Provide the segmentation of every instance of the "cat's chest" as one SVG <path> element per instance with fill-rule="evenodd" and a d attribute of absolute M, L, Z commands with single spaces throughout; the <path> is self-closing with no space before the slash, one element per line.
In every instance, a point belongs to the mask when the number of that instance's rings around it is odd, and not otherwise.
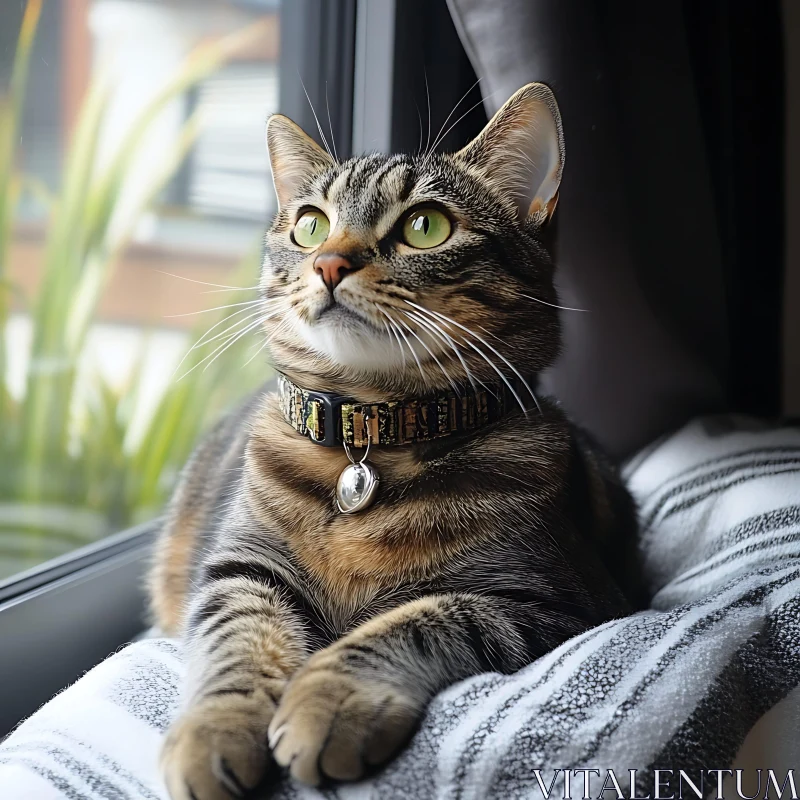
<path fill-rule="evenodd" d="M 253 499 L 252 507 L 261 525 L 277 534 L 302 569 L 328 596 L 353 598 L 337 616 L 344 618 L 359 606 L 372 603 L 392 587 L 408 586 L 429 580 L 460 552 L 484 534 L 484 527 L 469 518 L 469 505 L 460 494 L 445 496 L 425 485 L 424 466 L 376 459 L 375 469 L 380 473 L 380 486 L 374 503 L 366 510 L 351 514 L 343 514 L 336 505 L 336 482 L 340 473 L 350 463 L 336 453 L 320 448 L 316 458 L 306 458 L 301 471 L 296 463 L 273 456 L 258 464 L 251 464 L 248 490 Z"/>
<path fill-rule="evenodd" d="M 455 537 L 450 537 L 451 547 L 443 543 L 444 527 L 439 518 L 439 510 L 418 508 L 413 504 L 391 502 L 379 494 L 374 504 L 367 510 L 354 514 L 343 514 L 336 508 L 332 487 L 324 496 L 308 494 L 296 498 L 282 509 L 271 508 L 268 516 L 294 558 L 317 585 L 321 586 L 330 597 L 348 597 L 347 608 L 352 610 L 375 602 L 392 588 L 416 583 L 436 574 L 458 547 Z M 345 609 L 338 615 L 346 617 L 349 612 Z M 392 484 L 384 480 L 383 490 Z"/>
<path fill-rule="evenodd" d="M 350 463 L 343 449 L 320 447 L 297 435 L 279 418 L 272 418 L 251 440 L 246 459 L 246 485 L 253 509 L 261 525 L 279 535 L 304 571 L 331 596 L 354 595 L 369 598 L 391 587 L 417 584 L 435 579 L 453 562 L 486 542 L 501 540 L 511 532 L 509 509 L 527 507 L 530 515 L 547 505 L 557 481 L 548 460 L 529 438 L 523 449 L 513 428 L 494 431 L 492 437 L 460 447 L 443 444 L 438 451 L 421 451 L 406 447 L 377 449 L 369 456 L 381 479 L 374 504 L 359 513 L 342 514 L 336 504 L 336 480 Z"/>
<path fill-rule="evenodd" d="M 405 603 L 424 596 L 425 592 L 423 585 L 408 584 L 399 586 L 382 587 L 357 582 L 322 588 L 318 587 L 309 587 L 313 595 L 313 601 L 324 624 L 324 628 L 331 640 L 337 639 L 355 629 L 370 619 Z"/>

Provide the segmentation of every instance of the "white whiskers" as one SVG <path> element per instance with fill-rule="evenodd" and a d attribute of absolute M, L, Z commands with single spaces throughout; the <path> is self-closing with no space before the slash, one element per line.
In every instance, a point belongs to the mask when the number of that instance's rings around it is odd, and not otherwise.
<path fill-rule="evenodd" d="M 334 154 L 331 150 L 318 117 L 304 83 L 300 77 L 302 87 L 313 115 L 319 133 L 326 151 L 330 157 L 336 161 Z"/>
<path fill-rule="evenodd" d="M 467 327 L 440 313 L 431 311 L 406 299 L 405 302 L 429 318 L 439 319 L 447 325 L 454 325 L 479 342 L 501 360 L 514 373 L 530 394 L 541 414 L 541 407 L 533 391 L 525 379 L 513 364 L 482 337 Z M 469 339 L 462 336 L 464 343 L 481 356 L 484 360 L 498 375 L 506 385 L 518 403 L 523 412 L 527 415 L 527 409 L 515 389 L 501 369 L 478 347 Z"/>
<path fill-rule="evenodd" d="M 426 381 L 426 380 L 422 365 L 414 349 L 403 330 L 393 318 L 381 306 L 377 306 L 389 320 L 395 331 L 400 334 L 412 355 L 418 367 L 424 386 Z"/>
<path fill-rule="evenodd" d="M 269 335 L 265 337 L 264 341 L 256 350 L 244 364 L 245 367 L 251 363 L 257 356 L 265 350 L 276 336 L 280 333 L 282 333 L 285 328 L 290 327 L 290 321 L 284 317 L 273 331 Z"/>
<path fill-rule="evenodd" d="M 266 302 L 261 298 L 253 300 L 237 303 L 228 304 L 192 312 L 169 315 L 165 315 L 165 318 L 178 318 L 190 316 L 194 316 L 215 311 L 225 310 L 229 308 L 233 308 L 243 306 L 252 306 Z"/>
<path fill-rule="evenodd" d="M 154 270 L 167 276 L 193 283 L 203 285 L 216 287 L 220 289 L 231 290 L 247 290 L 251 288 L 254 289 L 258 287 L 242 287 L 230 286 L 203 281 L 179 275 L 161 270 Z"/>
<path fill-rule="evenodd" d="M 258 318 L 241 329 L 229 335 L 227 339 L 221 344 L 211 353 L 206 356 L 181 375 L 177 380 L 179 381 L 186 377 L 199 367 L 205 364 L 204 371 L 208 369 L 214 362 L 214 361 L 247 334 L 261 326 L 265 322 L 281 312 L 279 309 Z"/>
<path fill-rule="evenodd" d="M 460 397 L 460 392 L 458 386 L 452 379 L 450 375 L 434 353 L 425 343 L 419 335 L 409 326 L 401 320 L 397 322 L 408 331 L 417 340 L 433 359 L 440 369 L 452 387 L 455 393 Z"/>
<path fill-rule="evenodd" d="M 207 313 L 237 309 L 215 323 L 196 340 L 179 361 L 173 373 L 173 378 L 187 360 L 199 349 L 208 345 L 214 346 L 213 350 L 191 366 L 175 380 L 180 381 L 201 366 L 206 370 L 223 354 L 245 336 L 261 327 L 264 323 L 288 310 L 288 304 L 285 298 L 259 298 L 247 301 L 227 304 L 184 314 L 168 315 L 168 318 L 187 317 Z M 253 288 L 255 287 L 227 287 L 217 284 L 207 284 L 213 286 L 220 286 L 220 290 Z M 269 339 L 246 363 L 248 364 L 268 343 Z M 187 279 L 197 283 L 206 284 L 205 282 Z"/>
<path fill-rule="evenodd" d="M 458 124 L 475 109 L 482 105 L 485 99 L 488 99 L 498 92 L 492 92 L 485 98 L 474 104 L 457 119 L 441 134 L 437 138 L 437 140 L 426 154 L 422 165 L 432 156 L 435 151 L 435 149 Z"/>
<path fill-rule="evenodd" d="M 431 112 L 430 97 L 429 86 L 427 78 L 427 73 L 424 69 L 424 76 L 425 80 L 427 104 L 428 124 L 427 139 L 425 153 L 427 155 L 430 147 L 431 135 L 431 121 L 432 123 Z"/>
<path fill-rule="evenodd" d="M 338 156 L 333 129 L 330 110 L 328 95 L 328 84 L 326 80 L 325 87 L 325 97 L 328 121 L 331 138 L 331 143 L 333 148 L 335 160 L 338 162 Z"/>
<path fill-rule="evenodd" d="M 232 291 L 256 291 L 260 288 L 257 284 L 256 286 L 246 287 L 225 287 L 217 289 L 208 290 L 204 290 L 201 294 L 222 293 Z"/>
<path fill-rule="evenodd" d="M 239 325 L 254 317 L 264 314 L 264 309 L 260 308 L 253 312 L 250 307 L 238 311 L 219 321 L 205 332 L 192 346 L 186 353 L 178 364 L 175 371 L 177 371 L 187 358 L 198 348 L 218 339 L 230 335 Z M 233 323 L 226 329 L 209 338 L 208 337 L 215 329 L 231 321 L 235 316 L 249 312 L 249 314 Z"/>
<path fill-rule="evenodd" d="M 463 101 L 464 101 L 472 90 L 483 80 L 479 77 L 469 88 L 456 103 L 444 121 L 437 134 L 430 149 L 434 151 L 445 127 Z"/>
<path fill-rule="evenodd" d="M 401 341 L 397 332 L 397 327 L 393 319 L 381 306 L 376 304 L 377 309 L 386 316 L 389 323 L 385 323 L 387 330 L 393 335 L 397 342 L 402 361 L 403 369 L 405 369 L 406 364 L 405 353 Z"/>
<path fill-rule="evenodd" d="M 573 311 L 578 312 L 591 313 L 591 310 L 574 307 L 569 307 L 547 302 L 533 296 L 521 294 L 519 296 L 532 300 L 543 305 L 562 310 Z"/>
<path fill-rule="evenodd" d="M 401 311 L 404 315 L 426 328 L 434 335 L 450 347 L 458 359 L 470 383 L 475 391 L 477 390 L 475 379 L 460 351 L 455 341 L 443 330 L 439 324 L 434 321 L 425 318 L 413 311 Z M 482 385 L 486 386 L 482 382 L 478 381 Z"/>

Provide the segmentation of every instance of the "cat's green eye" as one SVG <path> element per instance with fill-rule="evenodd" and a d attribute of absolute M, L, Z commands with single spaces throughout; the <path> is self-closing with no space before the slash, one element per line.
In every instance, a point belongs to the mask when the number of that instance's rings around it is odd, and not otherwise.
<path fill-rule="evenodd" d="M 445 214 L 436 208 L 422 208 L 412 211 L 408 216 L 403 227 L 403 237 L 406 244 L 417 249 L 428 249 L 441 244 L 449 238 L 452 228 L 451 222 Z"/>
<path fill-rule="evenodd" d="M 329 234 L 330 228 L 330 224 L 328 219 L 325 214 L 318 210 L 308 210 L 300 217 L 295 225 L 293 232 L 293 236 L 296 243 L 300 246 L 306 248 L 313 248 L 318 246 L 326 240 Z"/>

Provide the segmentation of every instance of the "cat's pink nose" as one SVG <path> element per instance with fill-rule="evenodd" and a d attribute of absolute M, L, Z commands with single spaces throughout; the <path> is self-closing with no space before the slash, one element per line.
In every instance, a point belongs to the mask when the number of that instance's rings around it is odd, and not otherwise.
<path fill-rule="evenodd" d="M 347 274 L 357 271 L 358 267 L 345 257 L 339 254 L 329 253 L 318 255 L 314 262 L 314 271 L 321 276 L 321 277 L 331 293 Z"/>

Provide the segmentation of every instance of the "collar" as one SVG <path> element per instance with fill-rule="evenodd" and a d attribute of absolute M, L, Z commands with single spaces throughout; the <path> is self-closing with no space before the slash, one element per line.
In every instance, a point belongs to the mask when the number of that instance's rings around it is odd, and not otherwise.
<path fill-rule="evenodd" d="M 506 384 L 485 383 L 479 390 L 468 388 L 459 394 L 453 391 L 439 393 L 433 396 L 374 403 L 360 403 L 337 394 L 304 389 L 291 382 L 286 376 L 278 374 L 279 403 L 285 419 L 299 434 L 306 435 L 315 443 L 329 447 L 346 445 L 356 447 L 371 445 L 399 445 L 441 438 L 452 434 L 480 429 L 498 420 L 519 406 Z"/>

